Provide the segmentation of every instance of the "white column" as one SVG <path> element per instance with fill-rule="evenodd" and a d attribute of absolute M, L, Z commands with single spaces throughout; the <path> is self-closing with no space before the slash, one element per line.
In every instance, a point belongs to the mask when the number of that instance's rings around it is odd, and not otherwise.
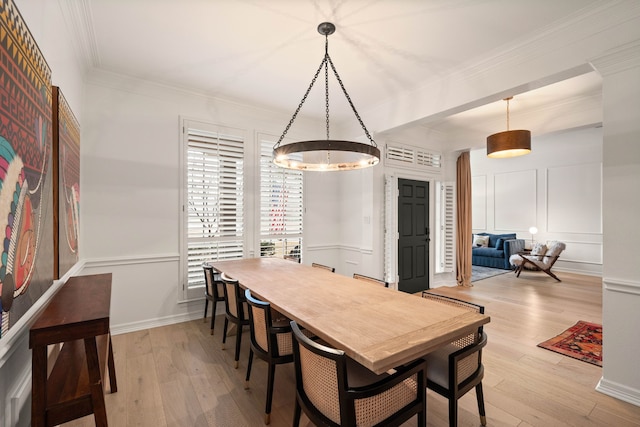
<path fill-rule="evenodd" d="M 599 391 L 640 406 L 640 371 L 637 366 L 640 349 L 640 266 L 638 248 L 640 241 L 640 158 L 640 40 L 603 54 L 591 62 L 603 78 L 603 290 L 603 375 L 597 387 Z"/>

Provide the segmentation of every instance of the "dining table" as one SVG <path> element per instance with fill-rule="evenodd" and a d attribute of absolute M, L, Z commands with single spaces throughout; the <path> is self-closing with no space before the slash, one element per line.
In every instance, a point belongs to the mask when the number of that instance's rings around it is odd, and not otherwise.
<path fill-rule="evenodd" d="M 249 290 L 253 296 L 270 303 L 273 308 L 313 333 L 330 345 L 343 351 L 350 357 L 378 375 L 393 368 L 420 358 L 490 322 L 489 316 L 411 294 L 359 280 L 322 269 L 274 257 L 260 257 L 209 262 L 216 268 L 230 278 L 237 279 L 242 287 Z"/>

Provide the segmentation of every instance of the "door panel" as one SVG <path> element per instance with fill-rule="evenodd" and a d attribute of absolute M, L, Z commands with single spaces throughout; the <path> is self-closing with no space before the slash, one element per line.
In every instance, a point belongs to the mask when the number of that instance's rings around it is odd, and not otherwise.
<path fill-rule="evenodd" d="M 399 179 L 398 184 L 399 193 L 398 204 L 398 273 L 399 279 L 398 288 L 402 291 L 412 293 L 418 292 L 429 288 L 429 227 L 429 182 Z"/>

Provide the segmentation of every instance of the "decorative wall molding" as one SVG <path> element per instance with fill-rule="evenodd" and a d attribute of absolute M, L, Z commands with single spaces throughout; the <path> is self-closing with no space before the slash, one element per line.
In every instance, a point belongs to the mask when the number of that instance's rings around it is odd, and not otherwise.
<path fill-rule="evenodd" d="M 80 36 L 72 37 L 73 42 L 79 61 L 85 70 L 99 67 L 101 63 L 92 22 L 92 14 L 89 0 L 64 0 L 59 2 L 63 17 L 67 26 L 71 29 L 71 33 Z"/>
<path fill-rule="evenodd" d="M 530 225 L 536 223 L 537 213 L 537 169 L 528 169 L 526 170 L 518 170 L 494 173 L 493 178 L 494 225 L 494 230 L 505 230 L 514 231 L 528 229 Z M 518 193 L 518 202 L 514 204 L 513 195 Z"/>
<path fill-rule="evenodd" d="M 602 75 L 609 75 L 635 68 L 640 68 L 640 40 L 635 41 L 618 47 L 590 61 L 598 72 Z"/>
<path fill-rule="evenodd" d="M 99 258 L 85 260 L 84 264 L 85 268 L 113 267 L 129 265 L 133 265 L 157 263 L 179 262 L 180 258 L 180 254 L 174 254 L 143 255 L 121 257 Z"/>
<path fill-rule="evenodd" d="M 546 219 L 548 232 L 574 233 L 598 235 L 602 235 L 602 162 L 594 163 L 571 164 L 546 168 L 545 172 L 546 182 Z M 596 215 L 582 215 L 588 209 L 599 213 Z"/>
<path fill-rule="evenodd" d="M 603 378 L 601 378 L 595 389 L 602 393 L 615 398 L 632 404 L 640 407 L 640 390 L 631 388 L 615 382 L 609 381 Z"/>
<path fill-rule="evenodd" d="M 19 423 L 22 410 L 27 404 L 31 397 L 31 385 L 32 381 L 31 370 L 31 366 L 27 363 L 24 370 L 20 374 L 12 389 L 8 391 L 6 398 L 11 401 L 4 406 L 7 410 L 5 414 L 5 425 L 11 426 L 26 425 L 29 423 L 25 420 L 22 424 Z"/>
<path fill-rule="evenodd" d="M 604 291 L 623 293 L 627 294 L 640 295 L 640 282 L 636 281 L 632 281 L 608 277 L 603 277 L 603 285 Z"/>

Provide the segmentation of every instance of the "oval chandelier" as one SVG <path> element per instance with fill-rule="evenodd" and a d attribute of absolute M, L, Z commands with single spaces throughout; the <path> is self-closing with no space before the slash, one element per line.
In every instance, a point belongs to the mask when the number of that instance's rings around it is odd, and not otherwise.
<path fill-rule="evenodd" d="M 520 156 L 531 153 L 531 132 L 528 130 L 509 130 L 509 102 L 513 97 L 509 97 L 504 99 L 507 103 L 507 131 L 494 134 L 487 137 L 487 156 L 491 158 L 504 158 Z"/>
<path fill-rule="evenodd" d="M 273 162 L 280 167 L 291 169 L 313 171 L 335 171 L 360 169 L 376 165 L 380 159 L 380 151 L 355 108 L 331 59 L 328 52 L 328 36 L 335 32 L 335 24 L 328 22 L 324 22 L 319 25 L 317 29 L 320 34 L 325 36 L 325 55 L 302 99 L 281 136 L 273 148 Z M 325 79 L 326 139 L 303 141 L 285 144 L 281 143 L 295 119 L 323 68 Z M 328 85 L 329 73 L 330 66 L 346 98 L 370 143 L 364 143 L 342 140 L 330 140 L 329 103 L 329 89 Z"/>

